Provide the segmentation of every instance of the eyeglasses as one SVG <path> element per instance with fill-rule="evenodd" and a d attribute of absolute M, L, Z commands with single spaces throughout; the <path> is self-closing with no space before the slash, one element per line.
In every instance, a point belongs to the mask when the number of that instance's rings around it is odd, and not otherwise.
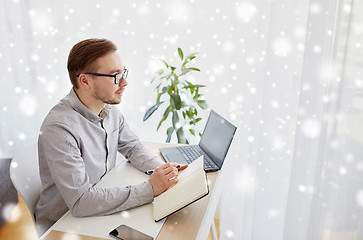
<path fill-rule="evenodd" d="M 117 85 L 121 83 L 123 78 L 124 79 L 126 80 L 128 75 L 128 69 L 126 69 L 121 73 L 115 74 L 113 75 L 97 73 L 93 73 L 87 72 L 89 73 L 83 73 L 85 74 L 94 75 L 92 76 L 107 77 L 113 77 L 114 79 L 114 83 Z M 78 74 L 77 76 L 78 78 L 80 74 Z"/>

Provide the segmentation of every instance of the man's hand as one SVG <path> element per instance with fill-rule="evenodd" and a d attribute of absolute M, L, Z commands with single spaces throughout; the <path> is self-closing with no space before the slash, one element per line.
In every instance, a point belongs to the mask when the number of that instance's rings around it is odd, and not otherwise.
<path fill-rule="evenodd" d="M 178 182 L 178 177 L 177 179 L 178 173 L 179 171 L 183 170 L 189 166 L 187 165 L 182 166 L 178 168 L 176 167 L 180 166 L 180 165 L 176 163 L 167 163 L 162 165 L 155 169 L 152 175 L 150 176 L 149 181 L 151 183 L 155 197 L 159 195 Z"/>

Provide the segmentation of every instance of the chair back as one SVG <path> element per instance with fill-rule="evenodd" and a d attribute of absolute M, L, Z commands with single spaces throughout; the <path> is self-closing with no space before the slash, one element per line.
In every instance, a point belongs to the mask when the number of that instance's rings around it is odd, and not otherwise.
<path fill-rule="evenodd" d="M 26 147 L 16 154 L 11 163 L 10 172 L 10 176 L 13 183 L 18 192 L 21 196 L 25 202 L 30 212 L 34 221 L 34 215 L 35 207 L 40 197 L 41 183 L 39 171 L 38 156 L 38 148 L 36 142 Z"/>

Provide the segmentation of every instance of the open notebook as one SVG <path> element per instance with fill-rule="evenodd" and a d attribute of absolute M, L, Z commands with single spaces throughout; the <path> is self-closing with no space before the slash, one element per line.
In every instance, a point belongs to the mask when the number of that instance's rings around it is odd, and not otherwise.
<path fill-rule="evenodd" d="M 154 199 L 154 220 L 158 221 L 194 202 L 207 195 L 209 191 L 206 174 L 204 170 L 204 159 L 201 155 L 197 160 L 193 161 L 186 169 L 180 172 L 178 178 L 179 180 L 177 184 L 166 191 Z"/>

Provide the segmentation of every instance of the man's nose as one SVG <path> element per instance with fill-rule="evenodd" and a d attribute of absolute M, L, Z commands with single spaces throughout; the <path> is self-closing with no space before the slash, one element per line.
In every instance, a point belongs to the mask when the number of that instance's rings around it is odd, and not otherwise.
<path fill-rule="evenodd" d="M 120 87 L 124 87 L 128 85 L 128 84 L 127 80 L 123 78 L 119 85 Z"/>

